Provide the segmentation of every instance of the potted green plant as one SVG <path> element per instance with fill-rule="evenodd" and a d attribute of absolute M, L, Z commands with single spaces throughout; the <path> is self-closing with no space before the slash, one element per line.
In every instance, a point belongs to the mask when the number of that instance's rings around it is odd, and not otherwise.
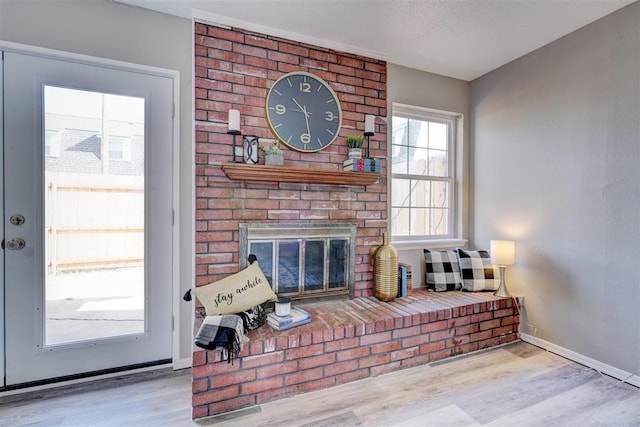
<path fill-rule="evenodd" d="M 344 137 L 349 148 L 349 158 L 358 158 L 362 157 L 362 151 L 361 149 L 364 143 L 364 135 L 348 135 Z"/>
<path fill-rule="evenodd" d="M 261 148 L 265 154 L 265 165 L 270 165 L 283 166 L 283 154 L 277 142 L 278 141 L 274 141 L 269 145 Z"/>

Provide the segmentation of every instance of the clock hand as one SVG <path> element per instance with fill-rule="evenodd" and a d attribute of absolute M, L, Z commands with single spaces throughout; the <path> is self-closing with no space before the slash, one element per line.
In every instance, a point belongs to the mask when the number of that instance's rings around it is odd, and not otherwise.
<path fill-rule="evenodd" d="M 305 115 L 305 119 L 307 130 L 308 139 L 309 141 L 311 140 L 311 136 L 310 131 L 308 118 L 309 116 L 305 109 L 303 109 Z"/>
<path fill-rule="evenodd" d="M 309 143 L 307 142 L 311 140 L 310 128 L 308 119 L 310 113 L 307 112 L 306 107 L 301 105 L 296 99 L 292 97 L 292 99 L 297 106 L 301 109 L 304 115 L 306 124 L 307 132 L 305 140 L 303 140 L 303 143 Z"/>
<path fill-rule="evenodd" d="M 292 98 L 292 99 L 296 105 L 300 108 L 301 112 L 307 117 L 309 113 L 307 112 L 305 107 L 304 107 L 299 103 L 298 102 L 295 98 Z M 296 111 L 298 111 L 297 109 Z"/>
<path fill-rule="evenodd" d="M 305 111 L 297 109 L 291 108 L 290 109 L 291 111 L 302 112 L 300 113 L 305 113 Z M 307 111 L 306 114 L 310 115 L 314 114 L 312 113 Z"/>

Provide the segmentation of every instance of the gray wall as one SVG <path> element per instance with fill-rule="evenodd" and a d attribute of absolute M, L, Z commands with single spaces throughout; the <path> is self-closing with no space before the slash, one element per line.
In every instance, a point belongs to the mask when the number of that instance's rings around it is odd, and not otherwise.
<path fill-rule="evenodd" d="M 192 136 L 192 25 L 188 20 L 128 6 L 106 0 L 75 1 L 53 0 L 44 1 L 0 0 L 0 40 L 152 66 L 180 71 L 180 225 L 181 238 L 179 247 L 180 259 L 180 287 L 185 291 L 191 286 L 193 279 L 193 201 L 194 183 Z M 178 314 L 181 340 L 179 359 L 191 358 L 192 344 L 192 308 L 190 304 L 182 303 Z"/>
<path fill-rule="evenodd" d="M 629 6 L 478 79 L 471 83 L 472 139 L 472 245 L 487 247 L 490 239 L 503 238 L 516 240 L 516 264 L 506 271 L 510 290 L 525 296 L 525 332 L 598 361 L 632 373 L 640 369 L 640 167 L 640 2 Z"/>
<path fill-rule="evenodd" d="M 463 133 L 460 149 L 462 155 L 456 167 L 458 175 L 462 177 L 456 196 L 457 201 L 462 208 L 458 221 L 457 227 L 460 231 L 460 236 L 466 239 L 468 234 L 469 188 L 469 175 L 465 172 L 469 166 L 469 126 L 470 84 L 464 81 L 388 63 L 387 86 L 388 84 L 389 125 L 391 125 L 392 103 L 397 103 L 463 114 Z M 403 250 L 398 246 L 398 254 L 400 262 L 411 264 L 413 276 L 413 287 L 424 287 L 424 257 L 422 249 L 411 249 Z M 391 139 L 391 128 L 389 127 L 388 134 Z"/>

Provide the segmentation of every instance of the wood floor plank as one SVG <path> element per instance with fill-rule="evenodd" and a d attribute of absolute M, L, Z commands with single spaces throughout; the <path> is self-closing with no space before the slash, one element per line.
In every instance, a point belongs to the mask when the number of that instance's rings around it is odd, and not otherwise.
<path fill-rule="evenodd" d="M 546 426 L 575 426 L 606 425 L 617 426 L 629 423 L 628 425 L 640 425 L 640 395 L 637 388 L 600 375 L 596 373 L 592 380 L 578 387 L 573 388 L 516 412 L 510 413 L 486 425 L 491 427 L 524 426 L 538 426 L 542 424 Z M 585 367 L 573 366 L 576 372 L 586 375 L 593 376 L 594 372 Z"/>
<path fill-rule="evenodd" d="M 450 405 L 435 411 L 428 411 L 414 417 L 398 423 L 390 424 L 388 426 L 397 427 L 413 427 L 418 426 L 449 427 L 479 427 L 483 426 L 480 424 L 456 405 Z"/>
<path fill-rule="evenodd" d="M 359 419 L 352 411 L 348 411 L 340 414 L 335 415 L 319 420 L 314 421 L 303 425 L 300 427 L 344 427 L 357 426 L 361 425 L 361 421 Z"/>
<path fill-rule="evenodd" d="M 487 398 L 494 390 L 509 387 L 524 381 L 542 372 L 548 372 L 565 365 L 564 359 L 555 357 L 551 358 L 542 353 L 535 357 L 523 359 L 507 351 L 496 349 L 474 356 L 435 366 L 430 369 L 418 368 L 413 371 L 407 370 L 406 373 L 412 373 L 411 377 L 407 377 L 404 382 L 395 383 L 395 374 L 389 387 L 379 386 L 387 391 L 386 412 L 377 411 L 374 406 L 353 409 L 364 421 L 376 425 L 390 425 L 395 422 L 413 419 L 425 413 L 439 410 L 453 403 L 468 400 L 481 400 L 490 405 L 494 402 Z M 379 381 L 389 381 L 385 376 L 379 377 Z"/>
<path fill-rule="evenodd" d="M 637 394 L 633 397 L 622 401 L 614 402 L 609 401 L 608 404 L 602 404 L 598 409 L 591 408 L 578 416 L 575 421 L 570 423 L 575 426 L 597 425 L 601 426 L 632 427 L 640 426 L 640 395 Z"/>
<path fill-rule="evenodd" d="M 290 398 L 277 401 L 262 405 L 262 411 L 258 414 L 253 414 L 233 420 L 226 421 L 215 425 L 223 427 L 238 426 L 241 421 L 242 425 L 279 426 L 298 426 L 320 421 L 329 417 L 336 416 L 368 404 L 379 405 L 379 397 L 385 393 L 373 384 L 372 377 L 363 380 L 305 394 Z M 296 410 L 292 410 L 295 406 Z"/>
<path fill-rule="evenodd" d="M 467 394 L 474 396 L 480 394 L 488 394 L 493 388 L 509 386 L 539 373 L 549 371 L 562 366 L 562 362 L 547 358 L 543 354 L 536 358 L 523 359 L 503 350 L 497 349 L 469 357 L 465 357 L 446 364 L 439 364 L 428 369 L 422 367 L 414 368 L 403 371 L 398 375 L 379 377 L 375 379 L 377 385 L 391 396 L 386 402 L 387 406 L 402 406 L 426 397 L 433 399 L 444 395 L 443 399 L 433 400 L 434 404 L 444 406 L 450 403 L 450 396 L 456 396 L 460 399 Z"/>
<path fill-rule="evenodd" d="M 475 396 L 463 397 L 456 402 L 459 407 L 472 416 L 482 424 L 484 424 L 538 403 L 552 398 L 557 395 L 582 385 L 597 378 L 599 374 L 594 371 L 580 370 L 570 366 L 563 366 L 552 371 L 543 373 L 527 380 L 505 386 L 496 387 L 484 390 L 481 399 Z"/>

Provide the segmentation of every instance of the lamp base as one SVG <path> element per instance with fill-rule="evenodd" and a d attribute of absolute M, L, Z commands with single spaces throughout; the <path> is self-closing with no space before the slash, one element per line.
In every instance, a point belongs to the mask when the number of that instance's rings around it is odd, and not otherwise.
<path fill-rule="evenodd" d="M 498 290 L 493 294 L 496 296 L 504 298 L 511 298 L 512 296 L 507 289 L 505 282 L 505 266 L 499 266 L 501 275 L 500 284 Z"/>

